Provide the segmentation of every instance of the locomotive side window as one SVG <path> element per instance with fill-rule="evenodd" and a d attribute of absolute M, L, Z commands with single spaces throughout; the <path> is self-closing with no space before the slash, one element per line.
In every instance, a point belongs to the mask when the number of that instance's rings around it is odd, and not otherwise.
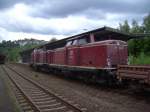
<path fill-rule="evenodd" d="M 71 46 L 72 45 L 72 41 L 68 41 L 66 45 L 67 46 Z"/>
<path fill-rule="evenodd" d="M 79 45 L 87 44 L 88 42 L 86 38 L 83 38 L 79 39 Z"/>

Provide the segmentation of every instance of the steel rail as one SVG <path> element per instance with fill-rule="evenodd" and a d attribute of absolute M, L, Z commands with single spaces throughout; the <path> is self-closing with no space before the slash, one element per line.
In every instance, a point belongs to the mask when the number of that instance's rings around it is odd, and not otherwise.
<path fill-rule="evenodd" d="M 24 73 L 21 73 L 15 70 L 8 66 L 6 67 L 21 77 L 25 80 L 29 82 L 38 88 L 40 88 L 40 90 L 41 90 L 45 93 L 53 97 L 58 100 L 64 105 L 71 110 L 73 110 L 75 112 L 83 112 L 83 109 L 81 108 L 79 108 L 71 104 L 58 96 L 52 92 L 51 92 L 43 86 L 36 82 L 28 78 L 27 77 Z M 35 111 L 39 112 L 41 111 L 39 107 L 34 103 L 30 97 L 26 95 L 26 94 L 19 84 L 10 76 L 6 70 L 5 68 L 5 72 L 7 72 L 7 74 L 11 80 L 17 87 L 22 93 L 27 100 L 31 105 Z"/>

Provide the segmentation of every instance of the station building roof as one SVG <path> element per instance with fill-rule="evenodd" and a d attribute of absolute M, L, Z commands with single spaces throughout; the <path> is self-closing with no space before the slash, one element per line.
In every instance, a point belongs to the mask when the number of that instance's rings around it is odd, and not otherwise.
<path fill-rule="evenodd" d="M 119 40 L 128 41 L 130 39 L 135 38 L 137 37 L 133 35 L 128 33 L 122 32 L 119 30 L 113 28 L 107 27 L 106 26 L 104 27 L 89 31 L 79 34 L 65 38 L 54 42 L 50 42 L 46 44 L 36 47 L 38 49 L 42 48 L 47 49 L 53 49 L 65 46 L 66 42 L 71 39 L 78 38 L 76 37 L 81 37 L 87 35 L 94 34 L 94 36 L 100 36 L 98 37 L 102 39 L 100 40 L 105 40 L 112 39 Z M 31 52 L 36 48 L 31 48 L 33 49 L 29 49 L 21 52 L 21 54 L 24 53 Z"/>

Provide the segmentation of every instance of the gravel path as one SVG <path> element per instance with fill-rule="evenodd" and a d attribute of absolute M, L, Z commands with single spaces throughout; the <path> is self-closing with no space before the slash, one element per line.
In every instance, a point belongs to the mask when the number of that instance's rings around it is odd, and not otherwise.
<path fill-rule="evenodd" d="M 119 92 L 115 92 L 115 90 L 111 89 L 105 89 L 102 87 L 98 87 L 83 83 L 79 81 L 71 80 L 64 78 L 59 77 L 51 74 L 47 74 L 43 73 L 35 72 L 30 68 L 28 66 L 20 65 L 13 65 L 13 69 L 14 68 L 20 71 L 25 72 L 25 74 L 41 83 L 41 84 L 45 86 L 52 91 L 63 95 L 68 98 L 71 99 L 84 107 L 88 109 L 89 112 L 150 112 L 150 101 L 148 101 L 143 98 L 138 98 L 133 95 L 122 94 Z M 122 91 L 124 90 L 119 90 Z"/>
<path fill-rule="evenodd" d="M 0 112 L 19 112 L 20 111 L 18 106 L 17 105 L 15 99 L 14 101 L 14 97 L 12 98 L 13 95 L 11 93 L 8 87 L 8 81 L 7 83 L 6 79 L 4 79 L 5 76 L 3 75 L 6 75 L 2 69 L 0 64 Z"/>

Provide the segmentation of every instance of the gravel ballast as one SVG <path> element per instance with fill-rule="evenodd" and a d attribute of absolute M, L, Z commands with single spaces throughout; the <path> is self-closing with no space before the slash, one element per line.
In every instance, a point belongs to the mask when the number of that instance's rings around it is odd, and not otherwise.
<path fill-rule="evenodd" d="M 16 64 L 10 66 L 19 71 L 24 72 L 24 74 L 39 82 L 41 84 L 48 88 L 49 90 L 62 95 L 68 99 L 71 100 L 80 105 L 83 107 L 87 108 L 87 111 L 90 112 L 150 112 L 150 101 L 148 101 L 144 98 L 137 98 L 135 94 L 130 95 L 119 92 L 118 93 L 119 90 L 116 91 L 110 88 L 109 89 L 105 89 L 102 87 L 98 87 L 95 85 L 83 83 L 82 81 L 73 80 L 62 77 L 56 76 L 51 74 L 36 72 L 26 65 Z M 119 91 L 123 91 L 122 89 Z"/>

